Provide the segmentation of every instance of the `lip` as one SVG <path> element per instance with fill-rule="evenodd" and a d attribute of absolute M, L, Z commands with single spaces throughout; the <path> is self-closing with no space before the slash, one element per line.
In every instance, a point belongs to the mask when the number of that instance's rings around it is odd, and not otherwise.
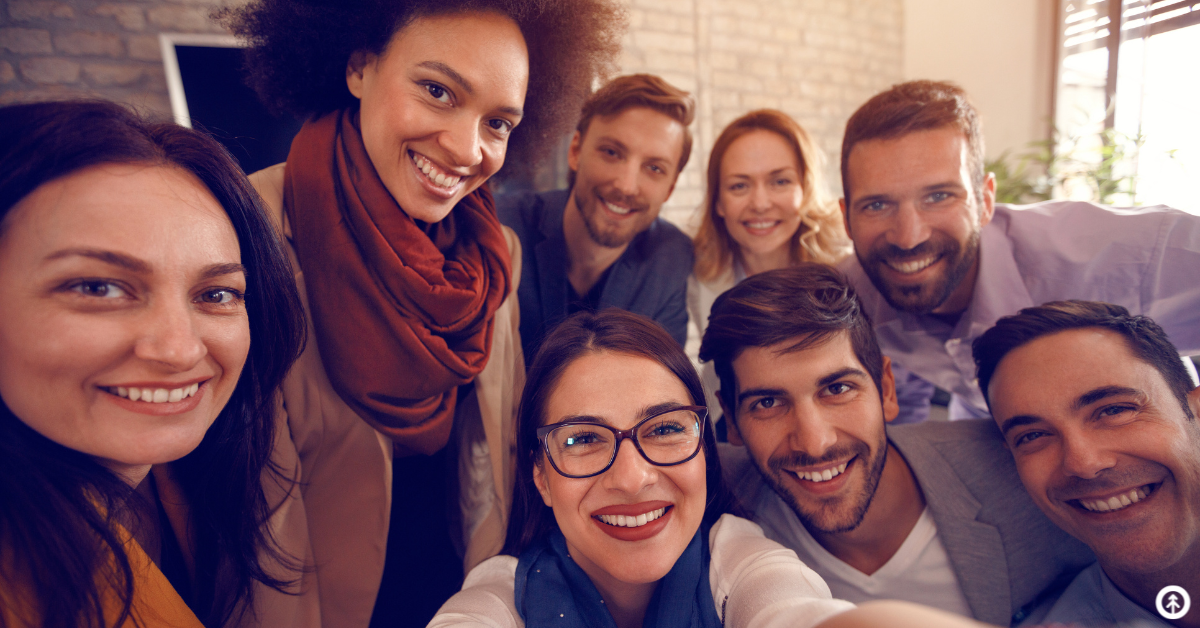
<path fill-rule="evenodd" d="M 787 469 L 781 469 L 783 475 L 800 488 L 808 493 L 816 495 L 827 495 L 838 492 L 847 484 L 849 475 L 858 469 L 860 457 L 856 455 L 846 461 L 846 469 L 838 475 L 827 481 L 817 482 L 801 479 L 794 471 Z M 800 469 L 804 471 L 809 471 L 828 468 L 835 465 L 825 465 L 808 469 Z"/>
<path fill-rule="evenodd" d="M 608 216 L 613 220 L 621 220 L 628 219 L 641 212 L 640 208 L 632 206 L 628 207 L 629 211 L 623 214 L 613 211 L 609 206 L 610 204 L 625 207 L 625 205 L 618 203 L 614 203 L 605 199 L 599 192 L 595 192 L 595 196 L 604 212 Z"/>
<path fill-rule="evenodd" d="M 783 222 L 779 220 L 772 221 L 764 220 L 756 220 L 754 221 L 742 221 L 741 223 L 745 231 L 751 235 L 758 236 L 764 236 L 769 235 L 775 231 Z M 753 227 L 751 223 L 764 223 L 766 222 L 771 222 L 770 227 Z"/>
<path fill-rule="evenodd" d="M 1074 511 L 1087 518 L 1107 521 L 1124 517 L 1134 516 L 1141 511 L 1147 502 L 1155 502 L 1164 482 L 1160 481 L 1142 484 L 1120 490 L 1107 492 L 1100 495 L 1090 495 L 1062 500 Z M 1117 510 L 1099 511 L 1090 510 L 1082 506 L 1081 501 L 1105 501 L 1110 498 L 1126 494 L 1136 489 L 1142 489 L 1146 487 L 1151 487 L 1147 495 L 1136 502 Z"/>
<path fill-rule="evenodd" d="M 888 274 L 895 278 L 916 282 L 923 280 L 929 275 L 934 273 L 943 263 L 945 258 L 944 254 L 934 255 L 934 259 L 925 266 L 913 272 L 906 273 L 892 267 L 887 261 L 880 259 L 878 265 L 884 269 Z"/>
<path fill-rule="evenodd" d="M 650 501 L 633 504 L 614 505 L 599 509 L 591 513 L 590 520 L 602 531 L 611 537 L 623 541 L 640 541 L 653 537 L 664 529 L 672 518 L 675 508 L 671 502 L 661 501 Z M 632 528 L 613 526 L 604 523 L 597 518 L 598 515 L 637 515 L 646 513 L 665 507 L 666 511 L 661 517 L 643 526 Z"/>
<path fill-rule="evenodd" d="M 462 191 L 471 175 L 458 173 L 446 167 L 422 153 L 409 149 L 403 155 L 410 167 L 411 172 L 428 194 L 440 200 L 451 200 L 459 196 L 461 189 Z M 417 166 L 413 159 L 413 155 L 418 155 L 428 161 L 441 171 L 451 173 L 462 178 L 457 184 L 451 187 L 438 186 L 423 172 Z"/>
<path fill-rule="evenodd" d="M 124 387 L 155 388 L 178 388 L 195 383 L 200 384 L 196 393 L 191 396 L 176 402 L 152 403 L 131 400 L 109 392 L 100 387 L 101 394 L 120 408 L 136 413 L 154 416 L 167 416 L 189 412 L 197 407 L 210 388 L 209 383 L 211 377 L 182 383 L 165 384 L 160 382 L 156 383 L 136 382 L 120 385 Z"/>

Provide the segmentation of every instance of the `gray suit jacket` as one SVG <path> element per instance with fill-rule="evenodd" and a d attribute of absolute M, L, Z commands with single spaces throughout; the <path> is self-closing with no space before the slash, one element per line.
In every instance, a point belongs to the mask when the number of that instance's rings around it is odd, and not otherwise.
<path fill-rule="evenodd" d="M 1050 522 L 1030 499 L 1018 477 L 1012 458 L 991 419 L 949 422 L 928 422 L 887 428 L 888 439 L 903 456 L 916 477 L 963 592 L 976 619 L 1001 626 L 1019 622 L 1042 598 L 1058 594 L 1080 570 L 1096 560 L 1089 549 Z M 723 447 L 720 454 L 727 479 L 752 511 L 763 499 L 779 499 L 763 481 L 742 447 Z M 764 527 L 767 536 L 791 548 L 799 546 L 796 541 L 779 537 L 779 531 Z"/>

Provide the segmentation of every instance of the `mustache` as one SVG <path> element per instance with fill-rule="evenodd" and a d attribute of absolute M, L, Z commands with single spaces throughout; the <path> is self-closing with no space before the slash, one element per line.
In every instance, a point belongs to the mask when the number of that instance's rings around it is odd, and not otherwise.
<path fill-rule="evenodd" d="M 634 211 L 646 211 L 649 207 L 649 203 L 636 196 L 628 196 L 616 191 L 605 191 L 597 190 L 596 194 L 602 201 L 629 207 Z"/>
<path fill-rule="evenodd" d="M 911 249 L 905 249 L 890 243 L 882 243 L 873 248 L 870 252 L 870 260 L 875 261 L 889 260 L 894 261 L 905 261 L 927 257 L 931 255 L 943 255 L 953 258 L 957 256 L 961 247 L 958 242 L 950 238 L 940 239 L 929 238 Z"/>
<path fill-rule="evenodd" d="M 1051 498 L 1061 501 L 1067 501 L 1099 495 L 1162 482 L 1169 472 L 1166 468 L 1156 464 L 1146 464 L 1134 469 L 1106 470 L 1095 478 L 1068 477 L 1048 491 Z"/>
<path fill-rule="evenodd" d="M 768 467 L 775 472 L 785 471 L 787 468 L 818 466 L 855 456 L 865 459 L 869 453 L 869 449 L 866 444 L 861 442 L 853 445 L 831 449 L 821 456 L 815 457 L 803 452 L 794 451 L 788 454 L 771 457 L 768 461 Z"/>

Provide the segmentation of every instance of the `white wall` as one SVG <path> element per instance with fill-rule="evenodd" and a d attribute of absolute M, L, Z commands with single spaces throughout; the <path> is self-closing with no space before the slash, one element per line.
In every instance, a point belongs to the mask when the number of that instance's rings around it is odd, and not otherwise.
<path fill-rule="evenodd" d="M 1046 139 L 1050 132 L 1054 54 L 1054 19 L 1057 0 L 904 0 L 904 75 L 906 79 L 933 79 L 954 81 L 966 90 L 983 116 L 987 156 L 993 158 L 1008 148 L 1019 152 L 1029 141 Z"/>

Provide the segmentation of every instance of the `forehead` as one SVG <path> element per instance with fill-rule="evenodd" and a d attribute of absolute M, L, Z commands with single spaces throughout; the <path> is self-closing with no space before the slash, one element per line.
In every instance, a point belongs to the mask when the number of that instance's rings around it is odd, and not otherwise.
<path fill-rule="evenodd" d="M 471 11 L 418 17 L 393 35 L 383 55 L 386 63 L 402 66 L 412 66 L 430 61 L 443 62 L 470 80 L 475 86 L 478 93 L 500 93 L 510 97 L 513 95 L 498 90 L 500 86 L 516 83 L 521 87 L 519 100 L 523 100 L 524 88 L 528 78 L 528 54 L 524 38 L 517 24 L 510 18 L 499 13 Z M 491 87 L 484 90 L 481 85 Z"/>
<path fill-rule="evenodd" d="M 1143 392 L 1156 405 L 1177 404 L 1165 380 L 1154 366 L 1136 357 L 1121 334 L 1098 328 L 1067 330 L 1040 337 L 1011 351 L 999 363 L 989 387 L 989 396 L 997 419 L 1026 414 L 1045 417 L 1076 414 L 1075 403 L 1084 394 L 1105 387 L 1131 388 Z"/>
<path fill-rule="evenodd" d="M 618 140 L 632 151 L 643 153 L 648 156 L 677 161 L 681 155 L 685 128 L 678 121 L 663 113 L 647 107 L 635 106 L 607 116 L 595 116 L 589 123 L 582 138 L 585 143 L 598 142 L 605 138 Z"/>
<path fill-rule="evenodd" d="M 744 350 L 732 363 L 739 390 L 762 388 L 807 390 L 815 386 L 820 379 L 834 372 L 848 368 L 867 371 L 855 355 L 848 331 L 839 331 L 811 346 L 798 350 L 787 350 L 803 337 L 798 337 L 779 343 L 762 347 L 751 347 Z"/>
<path fill-rule="evenodd" d="M 853 145 L 846 163 L 853 196 L 896 195 L 916 191 L 929 186 L 949 182 L 958 182 L 969 189 L 968 146 L 965 135 L 953 126 L 909 133 L 895 138 L 866 140 Z"/>
<path fill-rule="evenodd" d="M 607 420 L 614 426 L 623 428 L 631 426 L 641 418 L 640 413 L 647 407 L 668 402 L 691 405 L 692 401 L 686 387 L 673 373 L 657 361 L 645 357 L 607 351 L 587 352 L 577 358 L 566 367 L 547 399 L 544 421 L 548 423 L 557 422 L 566 417 L 577 415 L 596 416 Z"/>
<path fill-rule="evenodd" d="M 766 169 L 771 171 L 785 167 L 799 168 L 799 162 L 795 151 L 785 138 L 775 132 L 764 129 L 754 129 L 739 137 L 731 142 L 721 159 L 722 175 L 729 175 L 741 170 L 753 170 Z"/>

